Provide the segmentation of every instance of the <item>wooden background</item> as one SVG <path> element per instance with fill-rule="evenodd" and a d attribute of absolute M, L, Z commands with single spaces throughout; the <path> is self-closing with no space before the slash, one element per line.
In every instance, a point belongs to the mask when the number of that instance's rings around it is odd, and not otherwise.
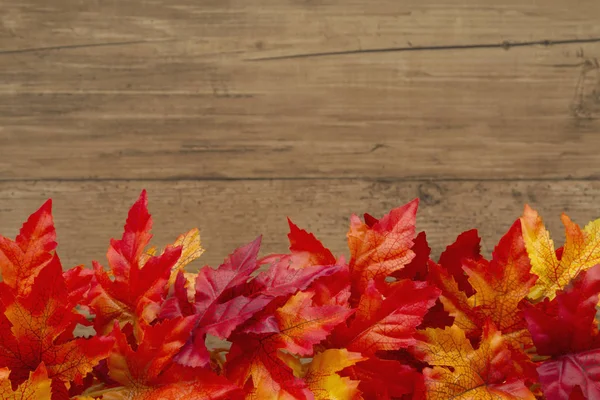
<path fill-rule="evenodd" d="M 49 197 L 53 197 L 60 253 L 66 266 L 103 259 L 109 238 L 120 235 L 128 208 L 143 187 L 148 189 L 157 245 L 164 245 L 189 228 L 200 226 L 205 247 L 204 263 L 218 264 L 232 249 L 264 233 L 264 252 L 286 250 L 287 216 L 316 234 L 337 253 L 344 253 L 349 214 L 369 212 L 377 216 L 416 197 L 422 199 L 418 227 L 425 230 L 436 255 L 463 230 L 479 227 L 487 253 L 522 211 L 525 202 L 539 209 L 559 242 L 562 238 L 559 214 L 566 210 L 579 224 L 600 216 L 600 0 L 585 0 L 217 0 L 0 0 L 0 233 L 14 238 L 22 221 Z"/>

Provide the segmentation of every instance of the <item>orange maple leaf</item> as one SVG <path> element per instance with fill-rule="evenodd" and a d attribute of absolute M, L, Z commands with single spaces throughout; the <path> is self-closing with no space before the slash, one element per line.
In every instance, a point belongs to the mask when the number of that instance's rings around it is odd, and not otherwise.
<path fill-rule="evenodd" d="M 526 297 L 536 281 L 536 276 L 530 273 L 530 263 L 522 237 L 520 221 L 516 221 L 494 250 L 492 261 L 488 261 L 482 258 L 475 260 L 471 259 L 463 261 L 463 269 L 466 273 L 474 294 L 469 297 L 459 289 L 458 284 L 446 269 L 434 263 L 430 263 L 430 281 L 442 290 L 441 300 L 445 308 L 455 319 L 455 324 L 466 331 L 470 337 L 479 336 L 484 322 L 489 319 L 504 334 L 522 332 L 526 327 L 519 305 Z"/>
<path fill-rule="evenodd" d="M 43 363 L 38 366 L 38 368 L 29 374 L 29 378 L 18 386 L 16 390 L 13 390 L 11 382 L 9 378 L 10 372 L 9 368 L 0 368 L 0 400 L 51 400 L 51 379 L 49 379 L 46 369 Z"/>
<path fill-rule="evenodd" d="M 315 400 L 362 400 L 361 392 L 358 389 L 359 381 L 337 375 L 338 372 L 357 363 L 369 359 L 356 352 L 350 352 L 346 349 L 328 349 L 317 354 L 307 363 L 303 363 L 295 357 L 286 354 L 281 356 L 293 370 L 296 376 L 303 379 L 313 394 Z"/>
<path fill-rule="evenodd" d="M 52 203 L 49 199 L 41 208 L 29 217 L 22 227 L 19 234 L 14 241 L 0 235 L 0 269 L 3 283 L 16 292 L 17 295 L 25 295 L 30 292 L 35 278 L 43 268 L 51 259 L 56 246 L 56 233 L 51 212 Z"/>
<path fill-rule="evenodd" d="M 95 315 L 94 327 L 98 333 L 107 334 L 112 328 L 114 319 L 119 321 L 121 328 L 129 322 L 134 328 L 134 332 L 139 339 L 144 326 L 148 325 L 156 319 L 160 310 L 160 306 L 168 291 L 168 283 L 171 276 L 172 268 L 176 266 L 181 257 L 181 247 L 168 246 L 160 256 L 148 256 L 144 251 L 152 236 L 150 232 L 152 220 L 147 208 L 147 198 L 145 190 L 129 212 L 123 235 L 120 240 L 112 240 L 107 255 L 111 271 L 107 273 L 99 263 L 93 262 L 95 277 L 87 298 L 90 307 Z"/>
<path fill-rule="evenodd" d="M 485 399 L 496 400 L 536 400 L 534 396 L 514 369 L 511 359 L 511 351 L 499 331 L 489 322 L 484 324 L 483 331 L 479 347 L 475 350 L 465 335 L 464 331 L 455 325 L 442 329 L 426 329 L 420 336 L 420 341 L 414 348 L 416 356 L 433 367 L 424 369 L 423 374 L 425 379 L 426 393 L 427 400 L 481 400 Z"/>
<path fill-rule="evenodd" d="M 232 339 L 234 343 L 227 359 L 226 370 L 227 376 L 241 387 L 245 387 L 250 379 L 251 385 L 246 392 L 245 399 L 260 399 L 269 398 L 281 400 L 286 399 L 311 399 L 311 392 L 304 381 L 294 376 L 292 369 L 289 367 L 290 357 L 310 357 L 313 353 L 313 346 L 324 340 L 335 327 L 346 319 L 352 313 L 348 308 L 335 305 L 315 306 L 312 301 L 313 293 L 307 292 L 298 292 L 272 313 L 268 311 L 242 332 Z"/>
<path fill-rule="evenodd" d="M 45 364 L 50 378 L 65 383 L 73 382 L 80 383 L 85 375 L 101 360 L 107 356 L 113 342 L 110 338 L 96 336 L 89 339 L 73 339 L 73 330 L 78 323 L 86 324 L 85 318 L 74 310 L 76 304 L 73 298 L 67 294 L 67 286 L 58 257 L 54 255 L 52 259 L 40 272 L 34 281 L 29 294 L 22 296 L 11 296 L 11 292 L 4 292 L 2 298 L 2 312 L 0 316 L 0 364 L 11 369 L 10 378 L 14 384 L 19 384 L 27 380 L 28 375 L 41 363 Z"/>
<path fill-rule="evenodd" d="M 415 254 L 411 249 L 415 235 L 415 223 L 418 204 L 418 198 L 401 207 L 394 209 L 388 214 L 378 220 L 370 216 L 366 217 L 366 223 L 363 223 L 356 214 L 351 217 L 351 226 L 347 235 L 351 258 L 349 265 L 355 291 L 360 292 L 364 291 L 371 280 L 383 280 L 394 272 L 400 270 L 414 258 Z"/>
<path fill-rule="evenodd" d="M 187 399 L 192 400 L 209 400 L 226 399 L 237 388 L 224 378 L 217 375 L 209 369 L 203 368 L 184 367 L 173 361 L 174 356 L 179 352 L 189 336 L 194 324 L 194 316 L 162 321 L 151 326 L 144 327 L 141 342 L 136 346 L 132 347 L 130 340 L 120 329 L 117 322 L 111 335 L 117 340 L 107 360 L 109 375 L 113 382 L 106 387 L 96 387 L 83 394 L 82 398 L 101 398 L 105 400 L 152 400 L 156 399 L 169 400 Z"/>

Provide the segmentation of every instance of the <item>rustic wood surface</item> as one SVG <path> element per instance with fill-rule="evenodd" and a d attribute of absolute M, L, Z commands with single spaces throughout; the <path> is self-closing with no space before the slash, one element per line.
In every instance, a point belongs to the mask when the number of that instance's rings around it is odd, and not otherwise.
<path fill-rule="evenodd" d="M 559 242 L 562 236 L 558 215 L 565 210 L 581 224 L 600 216 L 600 41 L 600 3 L 596 0 L 503 1 L 411 0 L 107 0 L 0 0 L 0 233 L 13 237 L 22 221 L 48 197 L 53 197 L 62 259 L 67 266 L 103 259 L 109 238 L 120 235 L 128 207 L 143 188 L 148 188 L 158 246 L 165 244 L 187 229 L 199 226 L 207 252 L 202 261 L 214 266 L 234 248 L 264 233 L 264 252 L 286 250 L 286 216 L 313 231 L 338 254 L 343 253 L 349 214 L 367 212 L 379 215 L 418 196 L 422 200 L 418 228 L 426 230 L 436 256 L 462 230 L 479 227 L 487 253 L 528 202 L 541 211 Z"/>

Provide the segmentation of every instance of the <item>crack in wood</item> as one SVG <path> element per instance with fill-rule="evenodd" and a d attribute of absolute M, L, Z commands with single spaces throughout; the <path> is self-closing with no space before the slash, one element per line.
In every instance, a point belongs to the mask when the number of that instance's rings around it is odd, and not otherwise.
<path fill-rule="evenodd" d="M 515 47 L 542 46 L 548 47 L 551 46 L 575 44 L 596 43 L 600 43 L 600 37 L 598 38 L 579 39 L 557 40 L 546 40 L 519 42 L 514 42 L 506 41 L 498 43 L 459 45 L 444 45 L 422 46 L 415 46 L 409 43 L 409 47 L 397 47 L 353 50 L 310 53 L 305 53 L 264 57 L 247 59 L 244 61 L 268 61 L 308 58 L 353 55 L 360 54 L 402 52 L 431 51 L 465 50 L 474 49 L 501 49 L 508 50 Z"/>
<path fill-rule="evenodd" d="M 52 51 L 67 50 L 98 47 L 120 46 L 142 44 L 148 43 L 152 43 L 154 41 L 142 40 L 137 40 L 135 41 L 109 42 L 97 43 L 76 44 L 72 45 L 51 46 L 47 47 L 30 48 L 7 50 L 0 50 L 0 55 L 20 54 L 25 53 L 48 51 Z"/>
<path fill-rule="evenodd" d="M 388 183 L 423 182 L 428 183 L 474 182 L 587 182 L 600 182 L 600 176 L 591 176 L 575 177 L 565 176 L 541 178 L 522 178 L 514 177 L 492 178 L 475 178 L 425 177 L 380 177 L 358 176 L 324 176 L 320 177 L 302 176 L 295 177 L 291 176 L 271 177 L 222 177 L 200 176 L 173 176 L 163 178 L 119 177 L 59 178 L 61 177 L 38 178 L 0 178 L 0 183 L 40 183 L 44 182 L 59 183 L 86 183 L 109 182 L 239 182 L 244 181 L 248 182 L 265 181 L 354 181 Z"/>

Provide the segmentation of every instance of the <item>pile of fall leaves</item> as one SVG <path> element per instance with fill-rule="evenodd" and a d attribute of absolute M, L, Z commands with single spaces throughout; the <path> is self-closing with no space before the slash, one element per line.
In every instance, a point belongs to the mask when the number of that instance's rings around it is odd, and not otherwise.
<path fill-rule="evenodd" d="M 475 229 L 462 234 L 443 253 L 437 262 L 431 260 L 425 233 L 415 233 L 417 199 L 380 218 L 351 216 L 348 235 L 349 261 L 336 257 L 314 236 L 290 222 L 290 253 L 259 257 L 260 238 L 235 250 L 217 269 L 206 266 L 192 274 L 186 266 L 203 254 L 198 230 L 192 230 L 161 251 L 149 246 L 152 222 L 144 191 L 129 212 L 122 239 L 110 241 L 107 269 L 95 261 L 91 270 L 81 266 L 65 270 L 55 250 L 57 245 L 50 200 L 29 218 L 14 241 L 0 236 L 0 399 L 111 399 L 234 399 L 327 399 L 331 400 L 370 399 L 600 399 L 600 339 L 596 317 L 600 286 L 600 219 L 582 229 L 563 215 L 567 242 L 557 250 L 537 213 L 529 207 L 497 244 L 490 261 L 480 255 L 480 240 Z"/>

